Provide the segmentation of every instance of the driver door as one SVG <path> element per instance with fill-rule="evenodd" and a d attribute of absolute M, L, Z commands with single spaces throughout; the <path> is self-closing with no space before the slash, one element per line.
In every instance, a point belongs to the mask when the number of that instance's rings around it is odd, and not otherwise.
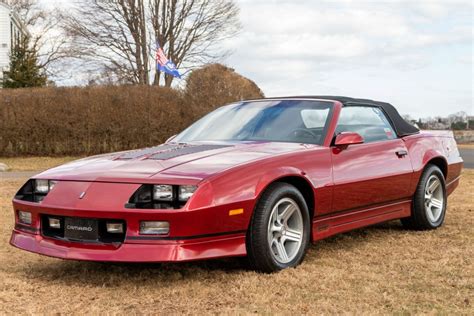
<path fill-rule="evenodd" d="M 346 132 L 358 132 L 364 139 L 364 143 L 351 145 L 344 149 L 332 148 L 331 152 L 333 167 L 333 177 L 334 185 L 332 211 L 336 212 L 385 204 L 409 198 L 410 194 L 409 190 L 413 171 L 407 149 L 402 139 L 398 138 L 382 110 L 376 107 L 362 106 L 347 106 L 342 108 L 337 127 L 335 133 Z"/>

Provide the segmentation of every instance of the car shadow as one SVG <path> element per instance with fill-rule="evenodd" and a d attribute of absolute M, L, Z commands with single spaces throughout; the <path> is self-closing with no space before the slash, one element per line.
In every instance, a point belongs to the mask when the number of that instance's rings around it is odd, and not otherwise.
<path fill-rule="evenodd" d="M 27 277 L 30 278 L 57 282 L 69 285 L 87 284 L 91 286 L 117 286 L 124 282 L 138 284 L 152 280 L 156 286 L 163 287 L 171 286 L 174 282 L 200 280 L 222 274 L 237 276 L 242 273 L 253 273 L 245 257 L 228 258 L 186 262 L 170 263 L 120 263 L 75 261 L 56 259 L 36 261 L 28 265 Z M 398 220 L 368 227 L 337 235 L 320 241 L 310 246 L 309 254 L 304 260 L 309 263 L 317 259 L 321 252 L 337 249 L 351 249 L 365 242 L 369 242 L 375 238 L 383 238 L 384 234 L 398 234 L 404 230 Z"/>

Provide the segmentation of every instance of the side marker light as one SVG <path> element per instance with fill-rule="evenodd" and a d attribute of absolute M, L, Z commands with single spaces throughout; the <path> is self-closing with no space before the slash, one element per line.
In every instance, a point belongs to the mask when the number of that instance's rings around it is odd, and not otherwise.
<path fill-rule="evenodd" d="M 242 208 L 238 209 L 230 210 L 229 212 L 229 216 L 233 216 L 242 214 L 244 213 L 244 209 Z"/>

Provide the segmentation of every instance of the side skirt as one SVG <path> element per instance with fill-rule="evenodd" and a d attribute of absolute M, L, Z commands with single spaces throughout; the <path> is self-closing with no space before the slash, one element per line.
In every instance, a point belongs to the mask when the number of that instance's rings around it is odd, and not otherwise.
<path fill-rule="evenodd" d="M 375 206 L 370 206 L 362 209 L 358 209 L 339 212 L 315 218 L 313 222 L 313 231 L 312 236 L 314 241 L 320 240 L 336 234 L 367 226 L 387 221 L 411 216 L 412 200 L 410 199 L 405 199 L 403 200 L 394 202 L 387 204 Z"/>

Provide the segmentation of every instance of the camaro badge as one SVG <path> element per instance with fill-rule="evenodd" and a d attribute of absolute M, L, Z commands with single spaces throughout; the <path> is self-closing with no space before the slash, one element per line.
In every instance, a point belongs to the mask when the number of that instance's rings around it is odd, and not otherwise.
<path fill-rule="evenodd" d="M 86 194 L 85 190 L 84 192 L 83 192 L 79 195 L 79 199 L 83 199 L 83 198 Z"/>

